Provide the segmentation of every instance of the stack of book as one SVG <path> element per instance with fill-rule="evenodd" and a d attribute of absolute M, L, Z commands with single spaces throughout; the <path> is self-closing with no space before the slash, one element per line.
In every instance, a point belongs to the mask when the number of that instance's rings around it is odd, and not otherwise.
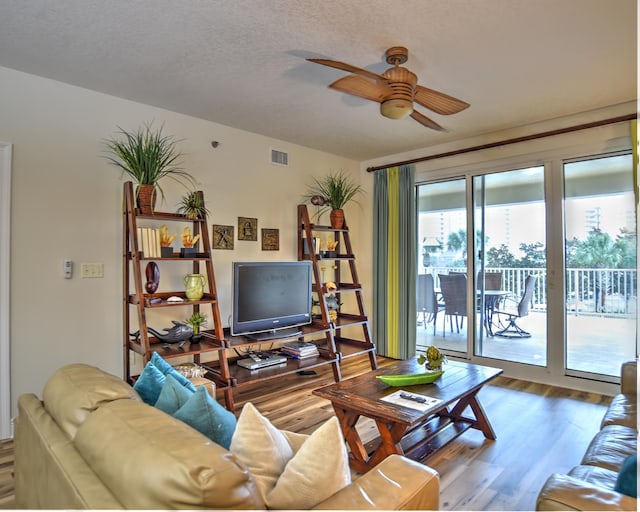
<path fill-rule="evenodd" d="M 311 357 L 315 357 L 319 355 L 318 349 L 315 344 L 302 341 L 295 341 L 293 342 L 287 342 L 280 348 L 280 352 L 291 357 L 299 359 L 303 359 Z"/>
<path fill-rule="evenodd" d="M 142 253 L 143 257 L 150 258 L 157 258 L 161 257 L 159 229 L 143 227 L 137 227 L 138 248 Z"/>

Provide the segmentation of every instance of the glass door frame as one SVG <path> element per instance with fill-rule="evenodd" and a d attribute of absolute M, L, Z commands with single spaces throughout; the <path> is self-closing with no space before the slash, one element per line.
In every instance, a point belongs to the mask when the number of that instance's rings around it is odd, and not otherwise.
<path fill-rule="evenodd" d="M 632 157 L 631 149 L 624 149 L 626 150 L 613 151 L 592 155 L 564 159 L 561 163 L 561 172 L 557 173 L 560 177 L 562 181 L 561 185 L 563 204 L 563 214 L 564 212 L 564 204 L 567 198 L 565 188 L 566 178 L 565 169 L 566 165 L 596 161 L 600 159 L 614 158 L 618 156 L 625 156 Z M 569 368 L 568 345 L 570 341 L 568 337 L 568 331 L 565 324 L 564 346 L 562 352 L 563 358 L 563 370 L 566 375 L 584 378 L 589 378 L 606 382 L 610 380 L 611 376 L 604 376 L 583 370 L 573 368 Z M 636 311 L 636 343 L 635 352 L 637 357 L 638 351 L 638 334 L 640 334 L 639 324 L 640 318 Z M 563 250 L 563 270 L 562 274 L 563 278 L 563 292 L 566 288 L 566 277 L 565 266 L 566 255 Z M 639 230 L 637 212 L 636 213 L 636 237 Z M 562 220 L 563 229 L 566 226 L 567 218 L 563 215 Z M 563 302 L 564 313 L 565 319 L 567 315 L 565 302 Z M 567 236 L 563 235 L 566 241 Z M 638 267 L 635 272 L 638 273 Z M 567 295 L 564 293 L 563 298 Z"/>
<path fill-rule="evenodd" d="M 473 204 L 472 177 L 499 172 L 544 165 L 547 267 L 547 366 L 539 367 L 476 356 L 473 349 L 476 324 L 475 318 L 470 317 L 467 339 L 467 353 L 461 356 L 457 353 L 449 357 L 464 359 L 474 363 L 504 368 L 504 376 L 512 376 L 534 381 L 607 394 L 615 394 L 619 389 L 619 378 L 608 378 L 602 381 L 594 380 L 592 375 L 581 376 L 565 370 L 566 351 L 564 342 L 566 334 L 564 311 L 565 274 L 564 270 L 563 167 L 565 161 L 594 157 L 630 150 L 630 140 L 627 123 L 621 123 L 610 127 L 610 138 L 604 141 L 599 130 L 591 130 L 539 140 L 529 145 L 529 151 L 525 151 L 519 143 L 507 151 L 481 151 L 471 159 L 468 155 L 460 156 L 460 165 L 455 165 L 456 158 L 447 160 L 448 166 L 438 167 L 434 161 L 427 162 L 416 170 L 416 187 L 433 182 L 465 178 L 467 206 L 467 245 L 475 256 L 477 250 L 474 233 L 474 211 L 468 206 Z M 467 275 L 476 275 L 475 258 L 467 258 Z M 467 302 L 468 308 L 473 307 L 473 297 L 468 293 Z M 511 153 L 507 158 L 497 156 Z M 557 338 L 562 342 L 552 342 Z"/>
<path fill-rule="evenodd" d="M 523 217 L 523 207 L 531 212 L 544 207 L 546 200 L 544 186 L 544 165 L 540 164 L 534 166 L 516 167 L 496 172 L 489 172 L 471 176 L 473 217 L 474 267 L 472 271 L 473 281 L 469 286 L 469 292 L 475 301 L 476 314 L 473 318 L 476 322 L 474 344 L 474 354 L 522 364 L 547 367 L 547 344 L 540 342 L 547 339 L 546 326 L 546 255 L 547 249 L 546 212 L 540 213 L 541 217 L 535 219 L 536 229 L 521 230 L 515 220 Z M 514 324 L 519 327 L 522 322 L 531 324 L 516 334 L 516 327 L 510 328 L 505 315 L 492 316 L 493 302 L 489 295 L 485 295 L 480 276 L 484 276 L 487 268 L 487 254 L 494 248 L 509 247 L 510 254 L 517 260 L 519 252 L 514 246 L 534 242 L 544 244 L 544 268 L 533 264 L 526 267 L 498 265 L 502 281 L 501 293 L 506 293 L 498 301 L 498 310 L 514 311 L 520 301 L 528 275 L 534 276 L 534 294 L 530 311 Z M 511 350 L 509 355 L 499 356 L 501 343 L 509 338 L 519 349 Z M 544 327 L 534 323 L 536 317 L 545 318 Z M 493 335 L 501 329 L 507 331 L 503 336 Z M 536 303 L 542 305 L 540 309 L 532 307 Z M 504 233 L 496 233 L 496 229 L 504 229 Z M 499 215 L 502 219 L 502 224 L 497 220 Z M 505 216 L 509 217 L 509 225 Z"/>

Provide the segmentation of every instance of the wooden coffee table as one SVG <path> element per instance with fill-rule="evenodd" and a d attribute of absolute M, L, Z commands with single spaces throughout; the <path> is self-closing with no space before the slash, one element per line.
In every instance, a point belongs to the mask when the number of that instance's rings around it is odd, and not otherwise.
<path fill-rule="evenodd" d="M 500 369 L 458 362 L 450 362 L 444 365 L 445 373 L 432 384 L 406 386 L 401 388 L 391 387 L 377 379 L 375 375 L 415 373 L 425 372 L 424 365 L 418 365 L 417 360 L 413 358 L 346 380 L 314 390 L 313 394 L 330 400 L 340 423 L 346 441 L 350 449 L 350 463 L 352 468 L 365 473 L 391 454 L 401 454 L 416 460 L 421 460 L 471 428 L 479 430 L 489 439 L 496 440 L 496 435 L 476 395 L 484 384 L 502 373 Z M 380 399 L 400 390 L 437 399 L 439 403 L 430 406 L 424 411 L 383 401 Z M 361 416 L 375 420 L 380 437 L 365 444 L 356 429 L 356 424 Z M 473 416 L 462 415 L 468 407 Z"/>

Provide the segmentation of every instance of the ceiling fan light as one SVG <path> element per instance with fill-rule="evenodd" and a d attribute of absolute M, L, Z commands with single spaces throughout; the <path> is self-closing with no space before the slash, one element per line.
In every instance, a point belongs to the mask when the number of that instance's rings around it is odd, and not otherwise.
<path fill-rule="evenodd" d="M 392 119 L 403 119 L 412 113 L 413 109 L 413 102 L 403 99 L 391 99 L 380 103 L 380 111 L 383 116 Z"/>

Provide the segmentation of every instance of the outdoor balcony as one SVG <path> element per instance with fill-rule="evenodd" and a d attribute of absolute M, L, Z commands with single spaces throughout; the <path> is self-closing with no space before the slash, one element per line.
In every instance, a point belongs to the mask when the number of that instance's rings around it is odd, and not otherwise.
<path fill-rule="evenodd" d="M 636 357 L 635 336 L 629 335 L 636 332 L 637 298 L 637 280 L 635 271 L 614 269 L 575 269 L 567 271 L 566 327 L 568 343 L 567 348 L 567 368 L 595 374 L 617 376 L 622 361 Z M 547 366 L 547 332 L 546 279 L 545 270 L 537 268 L 520 269 L 492 268 L 486 272 L 503 271 L 503 287 L 518 299 L 522 293 L 525 276 L 532 274 L 538 277 L 531 310 L 528 315 L 516 321 L 519 326 L 532 335 L 528 338 L 508 338 L 488 335 L 483 330 L 481 343 L 476 343 L 475 355 L 539 366 Z M 437 323 L 434 336 L 433 322 L 422 326 L 422 316 L 418 314 L 417 335 L 417 349 L 422 350 L 431 344 L 443 349 L 466 353 L 468 321 L 464 317 L 459 333 L 454 318 L 452 331 L 449 319 L 442 310 L 437 317 Z M 438 274 L 464 271 L 464 268 L 431 269 L 436 279 Z"/>

